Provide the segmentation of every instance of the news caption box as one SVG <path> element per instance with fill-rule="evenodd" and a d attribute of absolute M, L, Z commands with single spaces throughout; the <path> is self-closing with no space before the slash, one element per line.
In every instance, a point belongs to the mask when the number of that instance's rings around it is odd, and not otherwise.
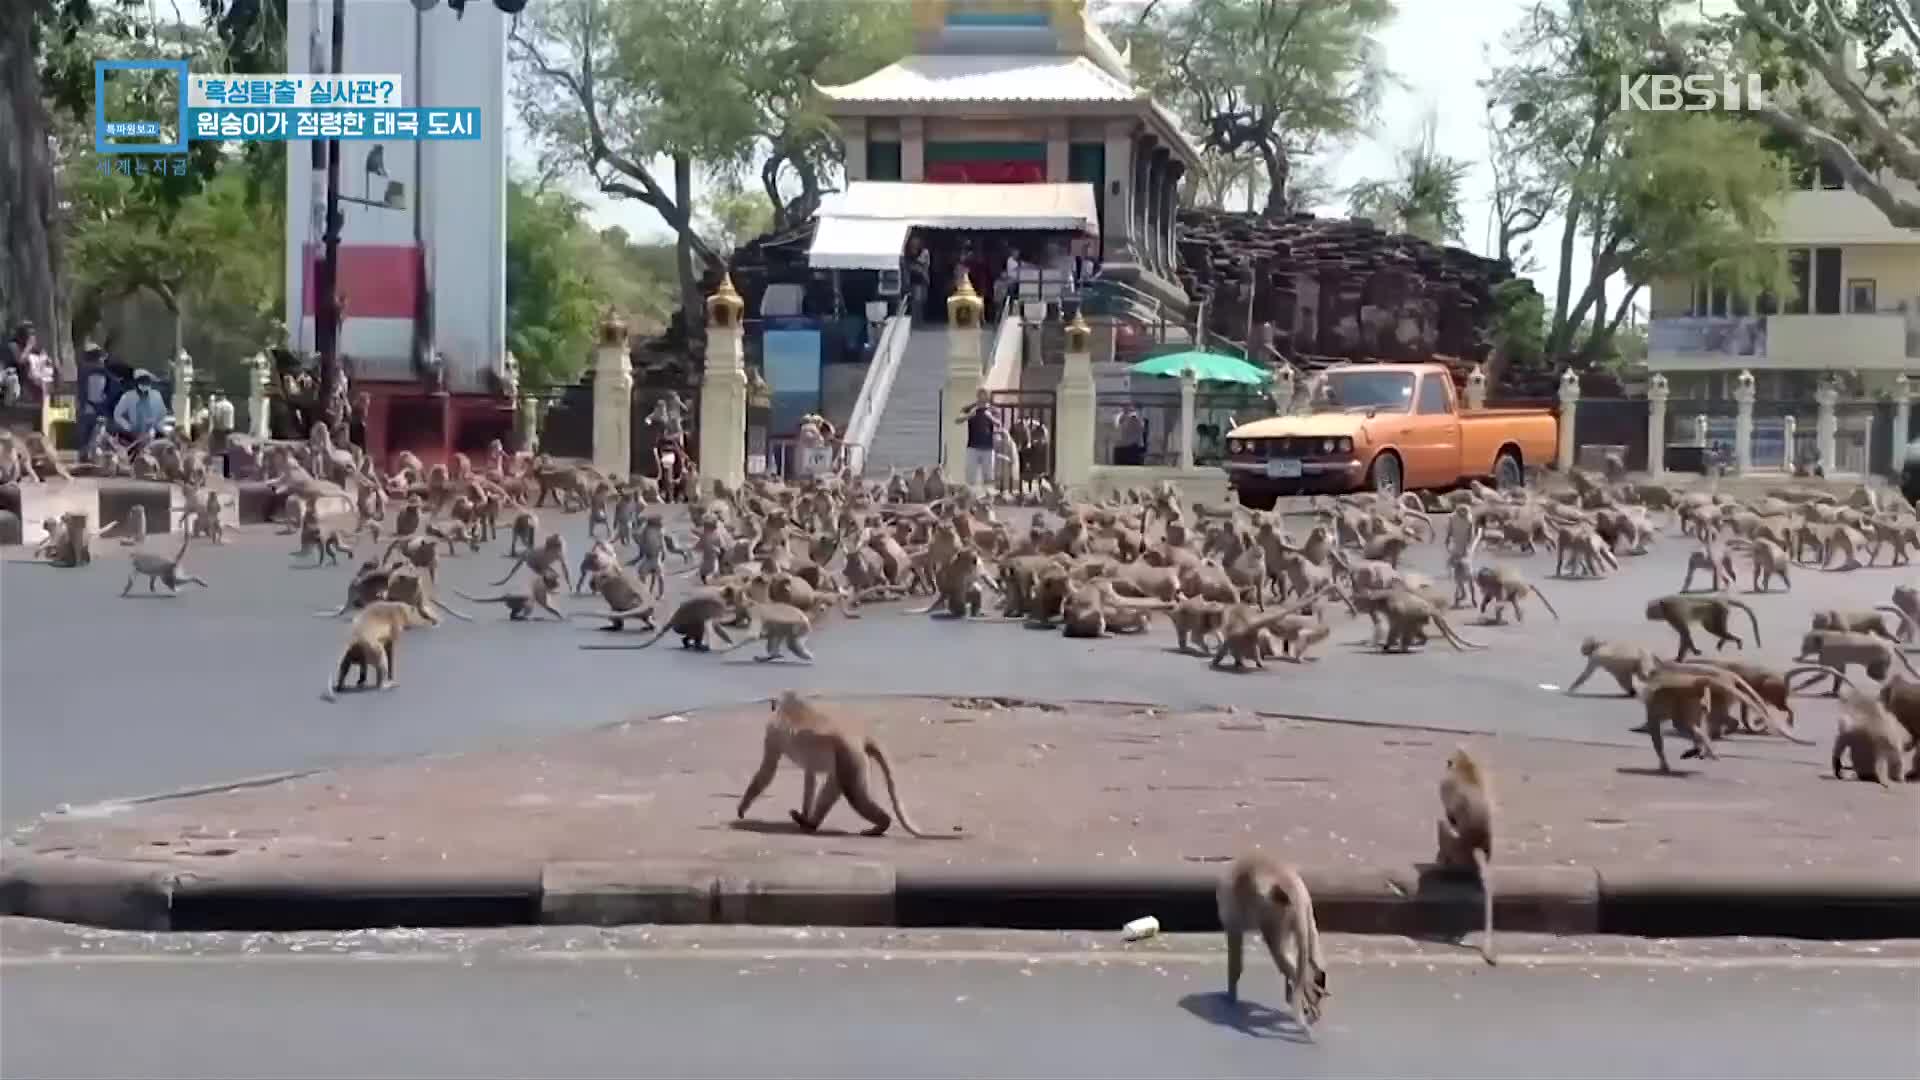
<path fill-rule="evenodd" d="M 188 137 L 193 140 L 276 141 L 325 139 L 352 140 L 366 139 L 444 141 L 478 140 L 481 136 L 481 117 L 479 108 L 300 108 L 276 109 L 250 108 L 194 108 L 188 113 Z"/>
<path fill-rule="evenodd" d="M 182 155 L 188 150 L 189 74 L 186 60 L 96 60 L 94 64 L 95 148 L 97 153 L 111 155 L 135 154 Z M 154 72 L 172 79 L 176 106 L 167 116 L 121 117 L 108 119 L 108 75 L 114 72 Z M 166 129 L 171 124 L 173 138 L 167 139 Z M 138 142 L 118 141 L 127 139 L 143 140 Z"/>
<path fill-rule="evenodd" d="M 303 75 L 289 74 L 250 76 L 195 74 L 190 77 L 188 105 L 190 110 L 257 109 L 392 109 L 405 107 L 401 77 L 395 74 Z"/>

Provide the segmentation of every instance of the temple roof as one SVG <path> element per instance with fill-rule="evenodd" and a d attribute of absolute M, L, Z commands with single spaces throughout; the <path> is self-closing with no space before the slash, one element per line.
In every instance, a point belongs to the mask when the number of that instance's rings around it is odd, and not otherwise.
<path fill-rule="evenodd" d="M 845 86 L 819 88 L 824 95 L 836 102 L 964 103 L 969 102 L 1128 102 L 1145 98 L 1085 56 L 1041 55 L 943 55 L 912 55 Z"/>

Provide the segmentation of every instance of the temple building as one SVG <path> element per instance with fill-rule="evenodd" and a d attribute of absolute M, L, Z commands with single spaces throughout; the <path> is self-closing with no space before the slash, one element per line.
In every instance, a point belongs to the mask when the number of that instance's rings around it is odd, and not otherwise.
<path fill-rule="evenodd" d="M 1136 86 L 1126 57 L 1098 28 L 1081 0 L 914 0 L 914 52 L 851 84 L 819 88 L 846 144 L 847 190 L 829 198 L 821 209 L 808 260 L 815 270 L 904 270 L 901 292 L 912 292 L 916 258 L 934 284 L 927 308 L 934 316 L 958 265 L 989 265 L 976 287 L 990 287 L 1009 253 L 1026 265 L 1098 272 L 1178 307 L 1188 300 L 1176 278 L 1175 225 L 1180 177 L 1198 163 L 1199 151 L 1168 112 Z M 991 194 L 970 189 L 994 184 Z"/>

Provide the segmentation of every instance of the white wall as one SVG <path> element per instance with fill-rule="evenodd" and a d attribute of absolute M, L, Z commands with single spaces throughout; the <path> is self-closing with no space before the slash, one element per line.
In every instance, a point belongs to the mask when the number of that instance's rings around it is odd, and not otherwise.
<path fill-rule="evenodd" d="M 348 73 L 400 74 L 407 106 L 476 107 L 481 111 L 481 139 L 461 142 L 385 142 L 386 178 L 406 184 L 408 209 L 396 211 L 343 203 L 342 245 L 412 245 L 419 225 L 432 292 L 436 347 L 447 357 L 452 390 L 482 390 L 485 374 L 505 353 L 506 41 L 508 18 L 486 3 L 471 3 L 459 20 L 443 5 L 419 14 L 408 0 L 352 0 L 346 5 L 344 67 Z M 324 174 L 312 169 L 310 144 L 296 141 L 288 154 L 287 321 L 304 349 L 316 345 L 311 314 L 302 319 L 302 245 L 318 241 Z M 365 318 L 349 315 L 340 347 L 355 358 L 363 376 L 410 379 L 411 319 Z M 310 69 L 310 30 L 318 29 L 318 63 L 326 64 L 332 0 L 288 0 L 289 68 Z M 364 168 L 373 140 L 341 143 L 341 194 L 380 200 L 386 181 L 374 176 L 369 187 Z M 415 25 L 423 28 L 419 73 L 415 69 Z M 343 282 L 352 307 L 352 282 Z M 416 144 L 422 166 L 416 176 Z"/>

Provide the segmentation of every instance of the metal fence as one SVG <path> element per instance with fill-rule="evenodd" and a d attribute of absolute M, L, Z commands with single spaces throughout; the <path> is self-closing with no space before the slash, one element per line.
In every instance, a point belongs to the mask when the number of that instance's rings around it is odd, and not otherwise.
<path fill-rule="evenodd" d="M 1037 390 L 1002 390 L 990 393 L 990 404 L 1002 428 L 1009 433 L 1019 456 L 1017 472 L 1010 469 L 996 472 L 996 487 L 1004 491 L 1024 490 L 1042 478 L 1051 478 L 1055 473 L 1056 398 L 1054 392 Z"/>
<path fill-rule="evenodd" d="M 1633 471 L 1645 471 L 1648 466 L 1648 403 L 1643 399 L 1594 398 L 1580 400 L 1574 415 L 1575 448 L 1593 446 L 1621 447 L 1623 451 L 1626 467 Z"/>

